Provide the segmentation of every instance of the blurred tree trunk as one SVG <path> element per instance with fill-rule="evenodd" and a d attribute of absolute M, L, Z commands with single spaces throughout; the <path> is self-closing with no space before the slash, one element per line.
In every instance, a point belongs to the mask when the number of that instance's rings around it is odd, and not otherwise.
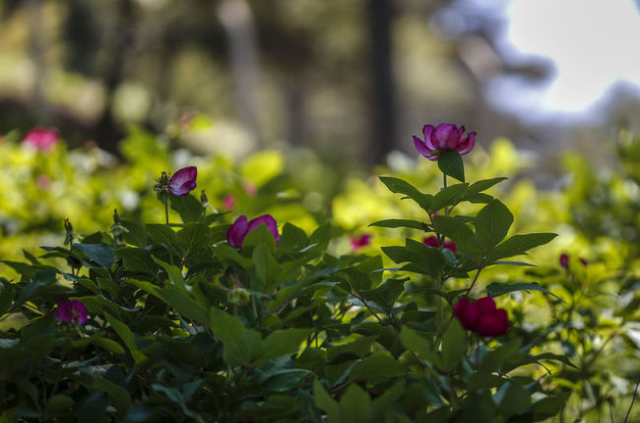
<path fill-rule="evenodd" d="M 218 16 L 227 33 L 234 86 L 235 99 L 241 120 L 253 139 L 258 145 L 262 145 L 262 140 L 257 110 L 256 95 L 259 87 L 258 78 L 258 59 L 253 14 L 249 5 L 245 0 L 223 0 L 217 10 Z"/>
<path fill-rule="evenodd" d="M 30 33 L 29 46 L 29 54 L 35 69 L 35 78 L 32 99 L 37 119 L 41 122 L 47 118 L 48 111 L 47 102 L 44 93 L 43 86 L 44 78 L 46 74 L 46 63 L 44 55 L 45 51 L 44 44 L 42 12 L 42 5 L 41 0 L 28 0 L 27 2 L 29 29 Z"/>
<path fill-rule="evenodd" d="M 104 80 L 106 91 L 105 109 L 93 132 L 93 138 L 101 148 L 114 154 L 118 154 L 118 144 L 124 133 L 122 129 L 115 120 L 113 114 L 112 102 L 115 92 L 124 79 L 124 65 L 130 49 L 133 43 L 133 35 L 135 26 L 134 17 L 134 6 L 131 0 L 119 0 L 117 14 L 119 21 L 116 25 L 115 35 L 111 44 L 111 48 L 107 56 L 109 61 L 104 74 Z"/>
<path fill-rule="evenodd" d="M 394 84 L 392 60 L 393 61 L 391 32 L 393 16 L 393 9 L 392 0 L 367 0 L 367 6 L 370 34 L 370 62 L 372 77 L 372 119 L 371 126 L 373 133 L 371 134 L 373 143 L 368 145 L 367 158 L 370 163 L 383 163 L 388 153 L 396 147 L 396 128 Z"/>

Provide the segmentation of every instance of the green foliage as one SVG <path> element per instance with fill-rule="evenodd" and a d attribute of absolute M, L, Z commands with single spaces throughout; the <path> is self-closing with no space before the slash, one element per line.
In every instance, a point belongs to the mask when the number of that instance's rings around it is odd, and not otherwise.
<path fill-rule="evenodd" d="M 573 257 L 566 270 L 556 264 L 555 234 L 524 226 L 508 200 L 495 199 L 493 192 L 504 177 L 450 185 L 426 194 L 419 178 L 379 177 L 392 194 L 376 196 L 378 203 L 408 208 L 376 219 L 371 228 L 384 255 L 367 246 L 367 255 L 341 249 L 346 229 L 339 217 L 330 222 L 305 226 L 279 219 L 279 244 L 264 225 L 248 233 L 240 250 L 225 241 L 231 217 L 205 207 L 192 195 L 171 202 L 170 224 L 165 224 L 161 203 L 147 203 L 161 212 L 141 212 L 142 219 L 126 220 L 102 224 L 103 231 L 79 236 L 68 246 L 45 247 L 42 254 L 24 251 L 25 261 L 5 260 L 8 277 L 0 278 L 0 417 L 3 421 L 40 420 L 79 421 L 279 421 L 348 422 L 359 421 L 524 422 L 558 418 L 590 418 L 613 407 L 627 412 L 637 374 L 637 279 L 631 270 L 608 274 Z M 505 335 L 489 338 L 468 330 L 452 313 L 461 297 L 477 298 L 486 294 L 495 297 L 513 325 Z M 62 298 L 83 301 L 89 318 L 83 325 L 56 320 L 56 307 Z M 274 166 L 247 165 L 263 185 L 275 178 Z M 200 169 L 198 185 L 210 192 L 213 178 Z M 540 265 L 535 252 L 553 250 L 551 265 Z M 254 200 L 268 210 L 276 201 L 260 194 Z M 434 235 L 440 247 L 431 247 L 416 237 Z M 286 214 L 293 204 L 274 208 Z M 524 255 L 525 262 L 503 260 Z M 444 242 L 455 241 L 455 251 Z"/>

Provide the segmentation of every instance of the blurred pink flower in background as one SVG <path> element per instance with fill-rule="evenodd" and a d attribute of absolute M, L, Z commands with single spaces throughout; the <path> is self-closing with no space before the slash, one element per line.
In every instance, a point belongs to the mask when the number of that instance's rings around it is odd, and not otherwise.
<path fill-rule="evenodd" d="M 371 241 L 371 234 L 366 233 L 359 236 L 350 235 L 350 240 L 351 246 L 355 251 L 359 250 L 359 249 L 367 246 L 370 245 Z"/>
<path fill-rule="evenodd" d="M 59 142 L 60 138 L 58 130 L 54 128 L 51 129 L 37 126 L 25 134 L 22 140 L 23 145 L 42 151 L 49 151 Z"/>
<path fill-rule="evenodd" d="M 232 194 L 228 194 L 224 196 L 222 203 L 224 209 L 227 210 L 232 210 L 235 206 L 236 200 L 235 202 L 235 198 Z"/>

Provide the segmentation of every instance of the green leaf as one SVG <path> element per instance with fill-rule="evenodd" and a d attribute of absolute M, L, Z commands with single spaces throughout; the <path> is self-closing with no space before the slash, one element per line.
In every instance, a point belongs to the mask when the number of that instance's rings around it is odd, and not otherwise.
<path fill-rule="evenodd" d="M 298 251 L 302 249 L 307 246 L 309 240 L 304 230 L 288 222 L 283 225 L 282 232 L 280 239 L 279 248 L 289 251 Z"/>
<path fill-rule="evenodd" d="M 387 352 L 379 351 L 375 351 L 369 356 L 356 363 L 347 379 L 353 381 L 360 380 L 366 383 L 377 384 L 387 379 L 401 376 L 405 374 L 406 370 L 404 365 L 390 356 Z"/>
<path fill-rule="evenodd" d="M 484 251 L 488 251 L 500 243 L 506 236 L 513 222 L 513 216 L 506 206 L 500 200 L 495 199 L 480 210 L 476 216 L 474 223 L 476 235 L 475 235 L 478 245 L 482 246 Z"/>
<path fill-rule="evenodd" d="M 168 249 L 170 253 L 178 255 L 180 248 L 178 244 L 176 235 L 175 231 L 168 226 L 164 224 L 146 224 L 145 227 L 147 232 L 154 242 L 164 245 Z"/>
<path fill-rule="evenodd" d="M 476 241 L 473 231 L 460 219 L 448 216 L 434 216 L 433 223 L 434 229 L 439 233 L 454 241 L 458 250 L 475 260 L 479 260 L 481 251 L 479 246 Z"/>
<path fill-rule="evenodd" d="M 440 150 L 440 154 L 438 158 L 438 166 L 441 171 L 446 175 L 453 177 L 461 182 L 465 182 L 464 167 L 463 161 L 461 155 L 455 150 Z"/>
<path fill-rule="evenodd" d="M 203 216 L 204 210 L 201 202 L 191 195 L 184 196 L 170 196 L 170 201 L 171 209 L 175 210 L 180 216 L 183 223 L 196 222 Z"/>
<path fill-rule="evenodd" d="M 11 308 L 12 303 L 15 296 L 15 290 L 10 284 L 4 287 L 0 293 L 0 316 L 2 316 L 8 312 Z"/>
<path fill-rule="evenodd" d="M 380 176 L 379 178 L 391 192 L 396 193 L 403 194 L 415 201 L 423 209 L 428 212 L 432 202 L 433 196 L 429 194 L 422 194 L 419 190 L 409 183 L 399 178 L 384 176 Z"/>
<path fill-rule="evenodd" d="M 266 245 L 262 244 L 254 248 L 252 256 L 256 274 L 256 278 L 252 282 L 257 282 L 256 286 L 251 286 L 252 289 L 269 292 L 274 288 L 273 283 L 280 269 L 278 262 L 274 259 Z M 274 239 L 270 234 L 272 240 Z"/>
<path fill-rule="evenodd" d="M 137 247 L 144 247 L 148 245 L 149 238 L 144 228 L 144 226 L 132 221 L 123 220 L 120 224 L 124 227 L 129 231 L 123 235 L 123 237 L 126 243 L 133 245 Z"/>
<path fill-rule="evenodd" d="M 502 283 L 494 282 L 487 286 L 486 289 L 487 292 L 490 296 L 495 297 L 509 293 L 519 291 L 539 291 L 552 296 L 564 302 L 564 300 L 546 289 L 542 287 L 536 282 L 530 283 Z"/>
<path fill-rule="evenodd" d="M 57 272 L 53 269 L 46 269 L 37 272 L 33 278 L 33 280 L 24 287 L 16 299 L 16 303 L 21 304 L 25 301 L 29 300 L 39 291 L 46 287 L 53 286 L 56 280 Z"/>
<path fill-rule="evenodd" d="M 159 259 L 154 256 L 152 256 L 153 261 L 164 269 L 167 273 L 169 277 L 169 281 L 175 286 L 183 289 L 187 288 L 181 271 L 177 267 L 167 263 Z"/>
<path fill-rule="evenodd" d="M 441 358 L 433 352 L 433 347 L 431 342 L 430 342 L 417 332 L 403 325 L 400 335 L 400 339 L 404 347 L 418 355 L 421 359 L 426 360 L 439 367 L 443 367 Z"/>
<path fill-rule="evenodd" d="M 221 340 L 224 345 L 225 349 L 239 357 L 242 355 L 240 342 L 240 338 L 246 330 L 242 322 L 235 317 L 223 311 L 216 308 L 210 308 L 210 321 L 211 327 L 215 335 Z"/>
<path fill-rule="evenodd" d="M 372 226 L 390 228 L 398 228 L 403 227 L 417 229 L 427 231 L 431 228 L 425 223 L 420 221 L 407 219 L 385 219 L 372 223 L 367 226 Z"/>
<path fill-rule="evenodd" d="M 264 341 L 265 354 L 261 358 L 259 362 L 256 366 L 259 366 L 272 359 L 278 357 L 285 355 L 290 355 L 298 352 L 300 346 L 307 338 L 313 329 L 301 329 L 288 329 L 275 331 L 268 336 Z"/>
<path fill-rule="evenodd" d="M 94 264 L 85 260 L 84 263 L 87 268 L 94 268 L 96 263 L 100 267 L 110 269 L 115 261 L 115 254 L 113 248 L 105 243 L 93 244 L 85 244 L 77 243 L 72 245 L 72 250 L 78 250 L 82 252 L 87 259 L 91 260 Z"/>
<path fill-rule="evenodd" d="M 266 247 L 268 251 L 272 252 L 276 252 L 276 241 L 273 235 L 269 230 L 265 224 L 261 224 L 261 225 L 250 231 L 245 237 L 242 243 L 242 251 L 250 251 L 254 247 L 261 246 Z"/>
<path fill-rule="evenodd" d="M 494 399 L 498 405 L 498 410 L 501 415 L 507 416 L 511 416 L 515 414 L 519 414 L 527 410 L 531 404 L 531 397 L 528 391 L 520 385 L 512 382 L 505 382 L 498 390 L 494 396 Z"/>
<path fill-rule="evenodd" d="M 210 317 L 206 308 L 195 300 L 184 290 L 174 286 L 166 286 L 158 292 L 163 300 L 182 315 L 191 320 L 208 325 L 210 324 Z"/>
<path fill-rule="evenodd" d="M 44 413 L 48 416 L 56 416 L 62 413 L 67 409 L 71 407 L 75 404 L 74 400 L 70 397 L 66 395 L 59 394 L 53 396 L 49 398 L 45 407 Z"/>
<path fill-rule="evenodd" d="M 489 264 L 493 263 L 500 259 L 523 254 L 529 250 L 542 245 L 546 244 L 554 239 L 558 235 L 553 233 L 532 233 L 534 234 L 515 235 L 501 243 L 487 256 L 487 263 Z"/>
<path fill-rule="evenodd" d="M 320 381 L 317 378 L 314 382 L 314 386 L 313 391 L 314 393 L 315 403 L 317 407 L 323 410 L 327 413 L 327 423 L 342 423 L 341 415 L 340 411 L 340 407 L 336 401 L 331 398 L 325 389 Z"/>
<path fill-rule="evenodd" d="M 211 229 L 205 225 L 197 223 L 187 223 L 176 235 L 176 241 L 182 258 L 186 260 L 191 256 L 212 244 Z"/>
<path fill-rule="evenodd" d="M 466 334 L 464 330 L 457 320 L 451 320 L 442 338 L 442 357 L 444 370 L 453 371 L 458 365 L 463 356 L 466 354 L 467 345 Z"/>
<path fill-rule="evenodd" d="M 463 196 L 466 192 L 468 185 L 467 183 L 462 183 L 449 186 L 441 189 L 434 197 L 430 208 L 428 213 L 432 214 L 446 207 L 454 206 L 459 203 Z"/>
<path fill-rule="evenodd" d="M 499 183 L 509 178 L 505 177 L 491 178 L 493 179 L 481 180 L 476 182 L 472 184 L 466 189 L 464 198 L 465 200 L 469 197 L 479 193 L 486 190 Z"/>
<path fill-rule="evenodd" d="M 111 326 L 124 342 L 127 347 L 131 353 L 136 363 L 140 363 L 148 358 L 141 352 L 140 352 L 135 343 L 135 338 L 133 332 L 122 322 L 110 314 L 108 313 L 104 313 L 106 319 Z"/>
<path fill-rule="evenodd" d="M 368 394 L 356 384 L 352 384 L 347 389 L 340 401 L 340 408 L 342 420 L 344 422 L 352 422 L 365 423 L 373 421 L 373 407 L 372 402 Z"/>
<path fill-rule="evenodd" d="M 571 392 L 567 392 L 556 396 L 552 396 L 544 398 L 532 404 L 528 412 L 514 417 L 510 421 L 523 423 L 528 422 L 533 422 L 542 421 L 557 416 L 562 409 L 568 398 L 571 394 Z"/>
<path fill-rule="evenodd" d="M 369 354 L 372 346 L 376 340 L 376 337 L 364 337 L 366 338 L 361 338 L 349 343 L 329 348 L 327 352 L 327 361 L 330 363 L 335 363 L 343 361 L 346 358 L 359 357 L 361 358 Z"/>
<path fill-rule="evenodd" d="M 160 267 L 154 262 L 150 251 L 140 248 L 121 248 L 116 251 L 117 256 L 123 258 L 123 265 L 126 270 L 133 272 L 147 274 L 156 277 Z"/>
<path fill-rule="evenodd" d="M 131 407 L 131 399 L 127 390 L 94 373 L 93 378 L 89 385 L 86 387 L 93 392 L 105 392 L 112 402 L 118 413 L 121 418 L 125 416 Z"/>

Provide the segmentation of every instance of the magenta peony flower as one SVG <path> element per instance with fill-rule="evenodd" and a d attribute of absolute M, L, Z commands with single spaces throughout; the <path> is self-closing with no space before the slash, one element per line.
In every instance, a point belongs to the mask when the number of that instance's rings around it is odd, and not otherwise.
<path fill-rule="evenodd" d="M 81 301 L 77 300 L 69 301 L 65 299 L 61 299 L 59 302 L 55 311 L 55 318 L 63 322 L 73 322 L 77 324 L 83 324 L 87 319 L 87 315 L 86 310 L 84 305 Z"/>
<path fill-rule="evenodd" d="M 359 249 L 367 246 L 370 245 L 371 241 L 371 234 L 363 234 L 359 236 L 356 236 L 350 235 L 350 240 L 351 246 L 355 251 L 359 250 Z"/>
<path fill-rule="evenodd" d="M 57 129 L 49 129 L 38 126 L 26 133 L 22 140 L 23 145 L 42 151 L 50 151 L 59 141 L 60 137 Z"/>
<path fill-rule="evenodd" d="M 276 220 L 271 215 L 267 214 L 258 217 L 249 221 L 243 214 L 232 224 L 227 233 L 227 239 L 229 244 L 237 248 L 241 248 L 244 239 L 249 232 L 263 224 L 265 225 L 275 238 L 276 244 L 279 242 L 279 235 Z"/>
<path fill-rule="evenodd" d="M 482 336 L 497 337 L 505 334 L 511 326 L 508 317 L 507 311 L 503 309 L 497 309 L 494 301 L 491 296 L 486 296 L 481 298 L 474 302 L 469 301 L 468 297 L 463 297 L 457 302 L 453 308 L 453 314 L 460 322 L 463 328 L 477 333 Z"/>
<path fill-rule="evenodd" d="M 431 236 L 423 239 L 423 243 L 431 247 L 437 248 L 441 247 L 437 237 L 435 236 Z M 449 240 L 445 240 L 443 244 L 443 248 L 451 250 L 451 252 L 455 253 L 456 251 L 456 245 L 453 241 Z"/>
<path fill-rule="evenodd" d="M 168 185 L 168 189 L 171 194 L 175 196 L 185 196 L 191 191 L 196 188 L 197 169 L 194 165 L 189 167 L 186 167 L 179 170 L 170 178 Z"/>
<path fill-rule="evenodd" d="M 413 136 L 414 145 L 421 155 L 435 162 L 438 158 L 440 150 L 456 150 L 462 155 L 466 154 L 474 148 L 476 137 L 476 132 L 469 132 L 466 138 L 462 138 L 466 128 L 462 126 L 458 129 L 456 125 L 442 123 L 436 129 L 431 125 L 424 125 L 423 130 L 424 141 L 418 137 Z"/>

